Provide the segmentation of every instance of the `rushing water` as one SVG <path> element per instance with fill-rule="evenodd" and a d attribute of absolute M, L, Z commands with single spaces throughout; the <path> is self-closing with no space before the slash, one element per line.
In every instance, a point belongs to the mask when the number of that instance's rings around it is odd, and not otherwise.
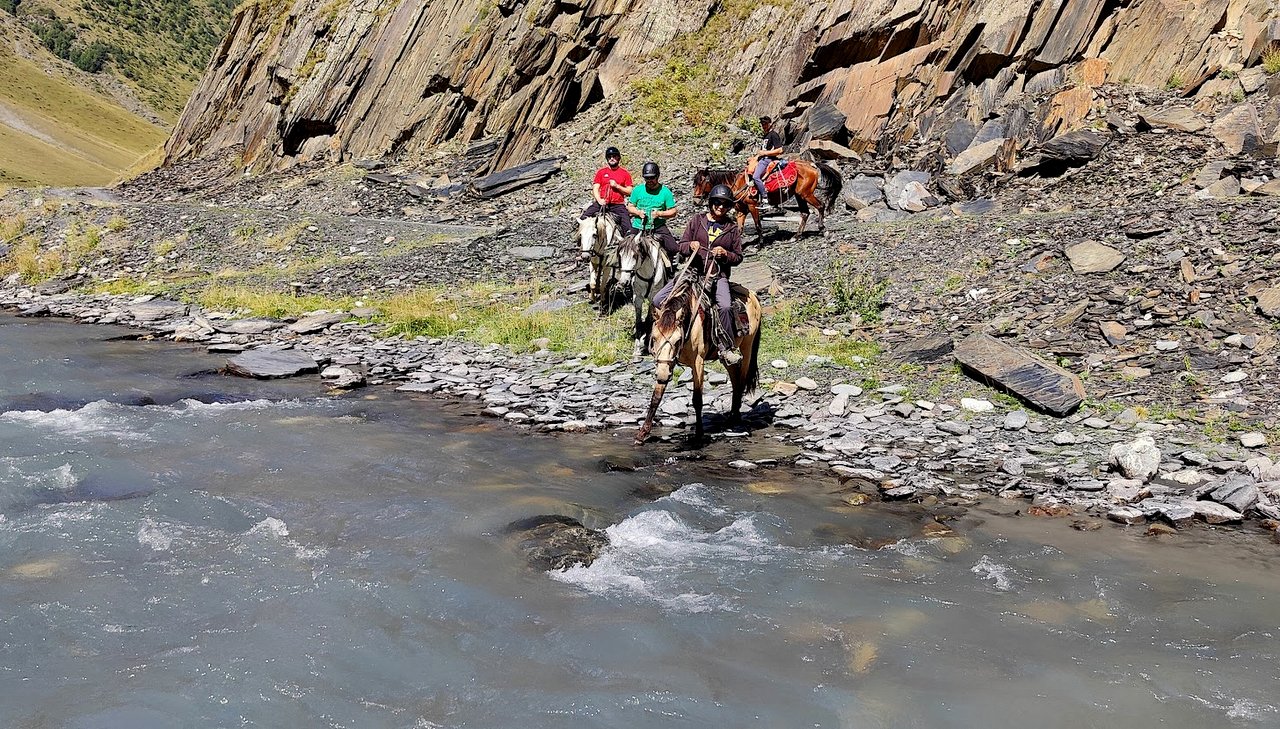
<path fill-rule="evenodd" d="M 830 481 L 771 472 L 742 476 L 632 450 L 625 439 L 600 436 L 543 437 L 516 431 L 444 404 L 380 391 L 335 400 L 306 383 L 262 384 L 211 375 L 219 360 L 177 346 L 108 340 L 122 331 L 0 318 L 0 727 L 730 727 L 1272 727 L 1280 725 L 1280 634 L 1275 547 L 1258 539 L 1218 544 L 1189 534 L 1156 544 L 1133 529 L 1076 534 L 1057 520 L 962 518 L 955 534 L 919 535 L 926 516 L 912 507 L 843 507 Z M 548 513 L 568 514 L 609 533 L 613 546 L 593 566 L 550 575 L 531 571 L 502 531 L 513 520 Z M 663 486 L 680 488 L 654 502 L 637 495 Z M 637 470 L 604 468 L 605 461 L 641 464 Z"/>

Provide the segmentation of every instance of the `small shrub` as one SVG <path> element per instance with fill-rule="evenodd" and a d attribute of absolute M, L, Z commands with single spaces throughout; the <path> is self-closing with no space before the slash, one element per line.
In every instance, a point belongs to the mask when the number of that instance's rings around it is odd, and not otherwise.
<path fill-rule="evenodd" d="M 1174 71 L 1167 79 L 1164 87 L 1166 91 L 1176 91 L 1181 89 L 1186 83 L 1184 78 L 1178 71 Z"/>
<path fill-rule="evenodd" d="M 113 216 L 107 221 L 106 226 L 107 230 L 113 233 L 119 233 L 129 226 L 129 220 L 118 214 Z"/>
<path fill-rule="evenodd" d="M 17 238 L 25 231 L 27 222 L 25 216 L 17 216 L 12 218 L 5 218 L 0 221 L 0 243 L 6 243 Z"/>
<path fill-rule="evenodd" d="M 857 313 L 866 323 L 875 323 L 880 321 L 884 298 L 890 284 L 890 280 L 877 278 L 865 272 L 854 272 L 852 264 L 845 262 L 833 263 L 829 269 L 832 275 L 831 290 L 831 308 L 834 314 L 845 316 Z"/>
<path fill-rule="evenodd" d="M 1264 52 L 1262 59 L 1262 66 L 1266 73 L 1273 74 L 1280 72 L 1280 45 L 1273 45 Z"/>
<path fill-rule="evenodd" d="M 69 264 L 74 266 L 82 262 L 99 247 L 101 240 L 101 230 L 95 226 L 84 227 L 74 221 L 68 228 L 66 235 L 66 250 Z"/>

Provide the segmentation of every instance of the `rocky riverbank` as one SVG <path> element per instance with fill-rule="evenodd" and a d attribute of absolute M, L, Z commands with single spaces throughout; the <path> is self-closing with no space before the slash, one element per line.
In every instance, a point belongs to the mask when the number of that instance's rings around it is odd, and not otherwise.
<path fill-rule="evenodd" d="M 865 387 L 853 371 L 822 362 L 795 363 L 811 375 L 787 379 L 791 362 L 761 363 L 771 387 L 747 401 L 751 409 L 741 429 L 715 428 L 730 467 L 751 471 L 785 466 L 826 473 L 850 509 L 874 500 L 913 500 L 943 516 L 988 494 L 1027 503 L 1028 514 L 1069 518 L 1077 529 L 1099 528 L 1105 519 L 1124 524 L 1151 523 L 1153 533 L 1199 520 L 1214 525 L 1239 523 L 1254 516 L 1272 530 L 1280 516 L 1280 466 L 1255 449 L 1258 438 L 1242 437 L 1243 444 L 1211 442 L 1191 424 L 1153 417 L 1134 408 L 1109 413 L 1089 408 L 1064 419 L 1045 417 L 1002 400 L 997 404 L 979 397 L 928 401 L 913 393 L 911 378 Z M 228 370 L 270 377 L 318 371 L 333 387 L 392 384 L 398 391 L 446 396 L 472 401 L 483 414 L 523 428 L 566 432 L 605 429 L 629 439 L 642 416 L 651 383 L 651 361 L 598 365 L 553 351 L 521 353 L 453 338 L 385 338 L 382 325 L 358 318 L 371 312 L 321 312 L 295 320 L 237 319 L 192 305 L 150 297 L 41 293 L 29 287 L 0 287 L 0 305 L 29 317 L 54 316 L 139 327 L 139 336 L 198 343 L 228 356 Z M 682 444 L 691 411 L 686 374 L 685 388 L 673 388 L 662 406 L 662 440 Z M 726 407 L 728 392 L 723 374 L 712 373 L 708 412 L 713 423 Z"/>
<path fill-rule="evenodd" d="M 790 464 L 830 475 L 851 508 L 869 499 L 901 499 L 947 509 L 987 493 L 1027 502 L 1033 514 L 1072 515 L 1086 529 L 1093 520 L 1231 523 L 1250 518 L 1280 520 L 1280 470 L 1270 458 L 1280 435 L 1277 347 L 1280 219 L 1272 138 L 1280 121 L 1280 85 L 1252 71 L 1243 102 L 1211 95 L 1190 104 L 1174 93 L 1099 86 L 1100 103 L 1080 112 L 1090 127 L 1015 164 L 977 136 L 946 165 L 852 155 L 837 159 L 848 184 L 823 236 L 791 240 L 796 215 L 765 219 L 765 240 L 734 275 L 761 295 L 766 313 L 762 384 L 741 432 L 715 421 L 728 403 L 724 374 L 712 373 L 707 411 L 726 461 L 747 470 Z M 603 103 L 553 131 L 547 144 L 564 156 L 537 164 L 520 185 L 469 176 L 492 151 L 480 141 L 461 154 L 402 167 L 377 159 L 336 167 L 301 166 L 262 177 L 229 177 L 226 160 L 207 159 L 157 171 L 114 190 L 16 190 L 0 200 L 0 257 L 15 270 L 0 282 L 0 304 L 25 313 L 140 326 L 145 335 L 198 343 L 228 355 L 228 370 L 318 373 L 336 388 L 384 383 L 409 392 L 466 398 L 487 416 L 545 431 L 613 430 L 630 438 L 648 400 L 653 365 L 620 358 L 623 323 L 596 319 L 581 302 L 584 273 L 571 228 L 602 138 L 618 109 Z M 1000 379 L 959 367 L 952 347 L 977 335 L 991 336 L 1074 391 L 1057 419 L 1032 412 L 1034 393 L 999 394 L 968 375 Z M 659 159 L 679 200 L 686 201 L 695 151 L 663 143 L 638 126 L 612 129 L 609 136 L 632 155 Z M 674 388 L 662 405 L 661 437 L 680 442 L 692 412 L 687 389 Z M 426 298 L 434 306 L 394 320 L 377 309 L 397 296 Z M 500 309 L 488 329 L 467 318 Z M 976 160 L 973 144 L 993 154 Z"/>

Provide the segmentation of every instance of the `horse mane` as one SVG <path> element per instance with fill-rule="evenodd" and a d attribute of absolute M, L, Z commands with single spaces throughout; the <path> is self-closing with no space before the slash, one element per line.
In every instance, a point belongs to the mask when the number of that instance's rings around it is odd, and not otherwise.
<path fill-rule="evenodd" d="M 660 328 L 668 329 L 676 327 L 679 323 L 677 316 L 686 306 L 689 291 L 695 283 L 697 277 L 685 275 L 677 279 L 667 299 L 657 313 L 655 322 Z"/>
<path fill-rule="evenodd" d="M 638 235 L 632 235 L 630 236 L 623 236 L 617 247 L 618 254 L 625 253 L 639 255 L 640 244 Z"/>
<path fill-rule="evenodd" d="M 722 184 L 731 184 L 741 174 L 742 170 L 734 168 L 708 168 L 700 171 L 705 173 L 711 185 Z"/>

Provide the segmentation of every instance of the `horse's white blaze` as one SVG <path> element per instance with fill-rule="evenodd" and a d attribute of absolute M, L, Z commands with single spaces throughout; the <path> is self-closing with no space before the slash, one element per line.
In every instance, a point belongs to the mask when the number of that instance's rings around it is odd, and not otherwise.
<path fill-rule="evenodd" d="M 586 259 L 590 254 L 596 239 L 596 224 L 594 218 L 586 218 L 578 221 L 580 240 L 580 258 Z"/>

